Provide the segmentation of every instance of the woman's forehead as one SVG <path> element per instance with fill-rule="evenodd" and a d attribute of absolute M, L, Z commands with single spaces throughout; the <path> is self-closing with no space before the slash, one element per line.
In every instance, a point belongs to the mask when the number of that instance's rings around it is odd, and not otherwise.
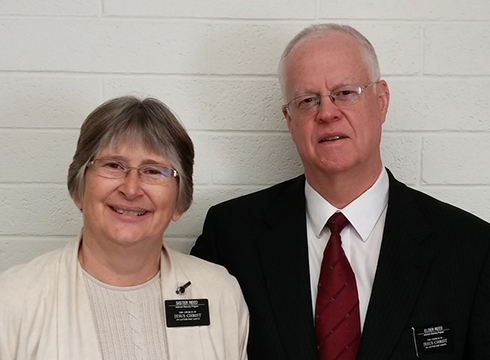
<path fill-rule="evenodd" d="M 135 151 L 135 150 L 147 152 L 149 154 L 160 157 L 164 157 L 161 151 L 156 151 L 146 140 L 145 142 L 141 135 L 131 134 L 126 134 L 119 137 L 115 137 L 109 140 L 107 144 L 101 148 L 97 155 L 111 153 L 109 154 L 130 153 Z"/>

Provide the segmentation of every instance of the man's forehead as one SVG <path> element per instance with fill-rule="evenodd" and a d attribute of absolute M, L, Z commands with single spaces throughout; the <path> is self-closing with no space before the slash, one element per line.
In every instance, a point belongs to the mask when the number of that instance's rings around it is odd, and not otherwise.
<path fill-rule="evenodd" d="M 330 91 L 339 85 L 364 83 L 370 80 L 370 72 L 362 46 L 353 35 L 339 31 L 333 31 L 326 33 L 313 35 L 299 41 L 284 60 L 283 67 L 282 88 L 286 101 L 299 95 Z"/>
<path fill-rule="evenodd" d="M 301 54 L 310 53 L 349 52 L 361 55 L 362 47 L 358 40 L 350 34 L 337 31 L 330 33 L 308 37 L 299 41 L 293 48 L 290 53 L 294 57 Z"/>
<path fill-rule="evenodd" d="M 305 76 L 309 76 L 312 72 L 316 72 L 320 76 L 326 75 L 337 83 L 351 83 L 359 77 L 369 76 L 369 71 L 364 54 L 361 47 L 355 40 L 345 42 L 341 39 L 333 42 L 329 39 L 321 38 L 315 38 L 294 48 L 284 64 L 285 74 L 286 78 L 294 78 L 299 81 Z"/>

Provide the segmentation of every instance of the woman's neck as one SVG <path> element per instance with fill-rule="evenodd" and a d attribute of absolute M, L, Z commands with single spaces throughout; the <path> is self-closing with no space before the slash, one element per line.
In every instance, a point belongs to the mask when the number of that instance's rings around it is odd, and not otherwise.
<path fill-rule="evenodd" d="M 101 247 L 97 242 L 85 241 L 82 238 L 78 254 L 79 261 L 83 269 L 92 276 L 98 280 L 109 285 L 118 286 L 132 286 L 144 283 L 151 279 L 157 274 L 160 269 L 161 251 L 161 242 L 159 247 L 154 245 L 136 249 L 133 247 L 128 247 L 114 246 L 109 249 Z"/>

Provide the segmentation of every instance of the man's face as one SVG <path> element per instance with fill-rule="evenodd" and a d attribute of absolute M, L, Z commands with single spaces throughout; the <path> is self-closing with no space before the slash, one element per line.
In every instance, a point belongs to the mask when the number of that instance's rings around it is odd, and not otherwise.
<path fill-rule="evenodd" d="M 380 147 L 381 131 L 388 107 L 389 97 L 388 87 L 384 80 L 367 88 L 361 94 L 358 102 L 349 106 L 337 106 L 326 96 L 322 97 L 320 104 L 316 110 L 304 115 L 293 114 L 291 111 L 283 110 L 293 141 L 296 145 L 304 167 L 306 177 L 312 186 L 326 177 L 345 173 L 354 176 L 378 176 L 381 170 Z M 283 71 L 286 102 L 304 94 L 318 95 L 327 94 L 340 85 L 350 84 L 367 85 L 379 79 L 372 79 L 364 60 L 361 47 L 352 36 L 340 33 L 333 33 L 326 37 L 306 39 L 296 45 L 285 60 Z"/>

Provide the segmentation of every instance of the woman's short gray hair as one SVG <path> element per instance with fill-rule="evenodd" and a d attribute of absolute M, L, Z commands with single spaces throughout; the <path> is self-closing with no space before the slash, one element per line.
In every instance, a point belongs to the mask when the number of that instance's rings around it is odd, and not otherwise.
<path fill-rule="evenodd" d="M 374 47 L 365 36 L 351 26 L 328 23 L 326 24 L 318 24 L 312 25 L 304 29 L 291 40 L 286 47 L 280 59 L 278 73 L 280 83 L 284 92 L 284 64 L 285 60 L 294 47 L 301 41 L 305 39 L 317 38 L 321 38 L 336 32 L 351 35 L 356 39 L 363 49 L 365 62 L 371 77 L 371 81 L 377 81 L 380 77 L 380 71 L 378 59 Z"/>
<path fill-rule="evenodd" d="M 104 148 L 109 145 L 116 145 L 126 137 L 140 139 L 146 147 L 169 160 L 171 165 L 178 171 L 179 189 L 177 203 L 177 209 L 183 213 L 191 206 L 193 194 L 193 181 L 194 149 L 192 141 L 183 126 L 167 106 L 157 99 L 149 98 L 141 100 L 132 96 L 124 96 L 107 101 L 95 109 L 86 119 L 82 125 L 76 151 L 72 162 L 69 167 L 67 184 L 70 194 L 74 199 L 83 200 L 85 184 L 84 180 L 87 164 Z"/>

